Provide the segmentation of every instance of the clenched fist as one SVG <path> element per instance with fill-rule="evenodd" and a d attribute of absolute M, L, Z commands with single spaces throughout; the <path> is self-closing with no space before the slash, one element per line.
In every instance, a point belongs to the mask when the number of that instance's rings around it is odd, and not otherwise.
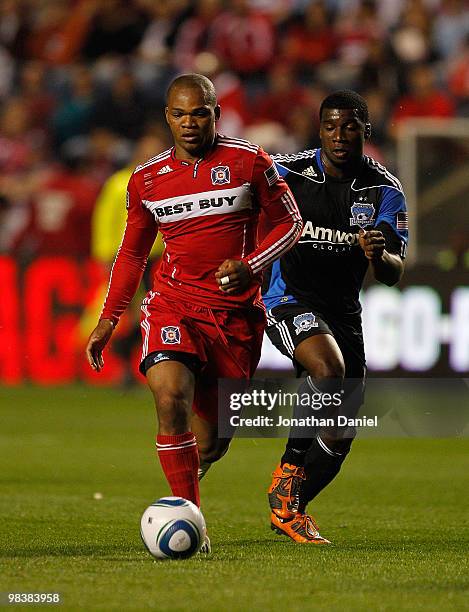
<path fill-rule="evenodd" d="M 227 259 L 219 267 L 215 275 L 220 290 L 228 294 L 240 292 L 244 291 L 250 284 L 252 275 L 249 266 L 242 261 Z"/>
<path fill-rule="evenodd" d="M 359 243 L 366 257 L 371 261 L 377 261 L 382 259 L 385 249 L 385 238 L 381 231 L 377 230 L 364 231 L 362 228 L 359 232 Z"/>

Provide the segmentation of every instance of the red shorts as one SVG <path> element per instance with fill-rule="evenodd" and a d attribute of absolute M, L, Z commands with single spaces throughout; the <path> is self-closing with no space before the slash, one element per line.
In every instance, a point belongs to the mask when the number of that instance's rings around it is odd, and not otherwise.
<path fill-rule="evenodd" d="M 187 353 L 196 356 L 201 365 L 201 371 L 197 377 L 193 409 L 195 413 L 205 420 L 216 423 L 218 418 L 218 378 L 251 379 L 256 369 L 260 358 L 265 322 L 265 311 L 256 305 L 245 309 L 216 310 L 182 301 L 175 302 L 167 300 L 159 293 L 150 291 L 143 302 L 141 324 L 143 342 L 142 355 L 142 363 L 150 353 L 172 351 Z"/>

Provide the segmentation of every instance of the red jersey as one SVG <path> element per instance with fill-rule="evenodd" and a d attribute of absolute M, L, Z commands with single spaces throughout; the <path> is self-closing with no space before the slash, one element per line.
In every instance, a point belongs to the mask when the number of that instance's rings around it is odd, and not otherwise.
<path fill-rule="evenodd" d="M 165 246 L 160 265 L 155 275 L 153 290 L 175 301 L 181 300 L 217 309 L 243 308 L 260 301 L 261 271 L 292 247 L 300 235 L 302 223 L 296 203 L 287 185 L 279 175 L 271 158 L 259 147 L 244 140 L 217 135 L 214 145 L 208 153 L 194 164 L 176 158 L 173 148 L 158 155 L 136 169 L 129 182 L 127 197 L 128 218 L 123 240 L 114 264 L 108 293 L 101 317 L 117 321 L 136 291 L 158 229 L 162 234 Z M 227 294 L 220 290 L 215 277 L 218 267 L 227 259 L 241 260 L 248 265 L 252 273 L 252 283 L 243 293 Z M 262 210 L 267 215 L 273 229 L 258 246 L 257 238 L 258 217 Z"/>

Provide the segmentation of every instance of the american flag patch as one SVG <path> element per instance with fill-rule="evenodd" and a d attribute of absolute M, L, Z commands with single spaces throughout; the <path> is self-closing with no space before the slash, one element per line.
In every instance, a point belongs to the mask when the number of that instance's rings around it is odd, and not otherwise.
<path fill-rule="evenodd" d="M 408 230 L 408 214 L 406 211 L 402 211 L 397 213 L 396 220 L 396 226 L 398 230 Z"/>
<path fill-rule="evenodd" d="M 276 167 L 274 163 L 272 163 L 272 165 L 266 170 L 264 172 L 268 185 L 271 186 L 275 184 L 280 177 L 280 176 Z"/>

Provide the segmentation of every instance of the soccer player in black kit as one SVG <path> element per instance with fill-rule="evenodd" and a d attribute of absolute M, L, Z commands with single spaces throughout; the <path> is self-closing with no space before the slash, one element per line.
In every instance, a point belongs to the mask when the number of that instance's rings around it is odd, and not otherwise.
<path fill-rule="evenodd" d="M 302 236 L 293 249 L 276 261 L 264 283 L 263 297 L 268 317 L 267 334 L 277 349 L 292 359 L 298 373 L 305 371 L 307 375 L 299 389 L 299 393 L 341 393 L 340 414 L 355 417 L 362 403 L 366 368 L 362 331 L 359 293 L 369 264 L 376 280 L 390 286 L 396 284 L 402 276 L 407 239 L 407 215 L 404 195 L 399 181 L 384 167 L 363 153 L 364 143 L 372 134 L 366 101 L 354 91 L 345 90 L 333 93 L 322 101 L 320 112 L 320 148 L 295 154 L 273 156 L 280 174 L 285 178 L 297 201 L 304 223 Z M 301 543 L 326 544 L 330 542 L 322 537 L 312 516 L 306 514 L 306 507 L 337 475 L 352 443 L 355 432 L 354 427 L 292 428 L 285 451 L 274 473 L 269 492 L 272 529 Z M 294 419 L 312 415 L 311 408 L 297 405 L 293 412 Z M 331 416 L 321 412 L 317 417 Z"/>

